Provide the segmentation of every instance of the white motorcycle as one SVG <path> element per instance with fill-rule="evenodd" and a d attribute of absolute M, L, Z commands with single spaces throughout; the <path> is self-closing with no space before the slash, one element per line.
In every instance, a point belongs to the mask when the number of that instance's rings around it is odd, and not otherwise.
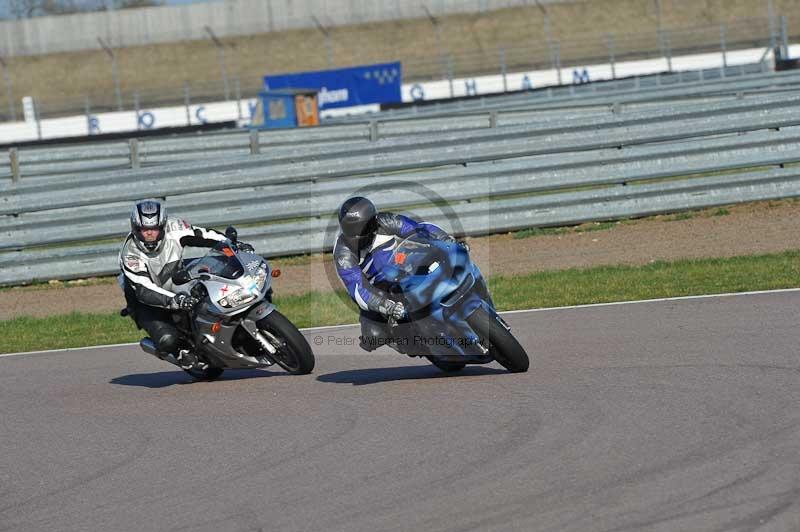
<path fill-rule="evenodd" d="M 297 328 L 275 308 L 272 302 L 271 280 L 273 273 L 265 259 L 259 255 L 238 250 L 235 245 L 236 231 L 230 228 L 226 233 L 232 242 L 221 242 L 201 258 L 186 260 L 182 268 L 175 271 L 171 278 L 178 292 L 187 293 L 201 301 L 192 312 L 187 313 L 178 320 L 177 326 L 187 347 L 180 352 L 180 360 L 171 354 L 164 357 L 197 379 L 212 380 L 217 378 L 227 369 L 264 368 L 277 365 L 292 374 L 308 374 L 314 369 L 315 359 L 309 344 Z M 154 342 L 149 337 L 140 342 L 141 349 L 150 354 L 159 356 Z"/>

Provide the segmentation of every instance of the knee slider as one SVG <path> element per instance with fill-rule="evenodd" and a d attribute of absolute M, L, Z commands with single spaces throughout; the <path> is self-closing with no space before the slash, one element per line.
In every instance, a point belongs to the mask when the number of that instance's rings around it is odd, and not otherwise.
<path fill-rule="evenodd" d="M 166 353 L 170 353 L 174 354 L 177 352 L 178 344 L 178 339 L 175 334 L 169 333 L 163 333 L 157 340 L 158 348 L 160 352 Z"/>

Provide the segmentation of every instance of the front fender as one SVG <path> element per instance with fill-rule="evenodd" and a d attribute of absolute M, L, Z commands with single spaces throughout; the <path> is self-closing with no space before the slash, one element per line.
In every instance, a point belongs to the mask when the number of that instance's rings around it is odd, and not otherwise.
<path fill-rule="evenodd" d="M 242 325 L 253 337 L 257 331 L 256 323 L 267 316 L 276 309 L 275 305 L 267 301 L 264 301 L 252 307 L 242 321 Z"/>
<path fill-rule="evenodd" d="M 254 339 L 260 343 L 263 341 L 259 338 L 259 330 L 257 324 L 257 322 L 272 313 L 276 308 L 273 304 L 266 301 L 263 301 L 249 310 L 247 315 L 240 321 L 240 326 Z M 274 364 L 275 360 L 265 352 L 264 356 Z M 274 347 L 273 349 L 268 349 L 273 355 L 275 352 Z"/>

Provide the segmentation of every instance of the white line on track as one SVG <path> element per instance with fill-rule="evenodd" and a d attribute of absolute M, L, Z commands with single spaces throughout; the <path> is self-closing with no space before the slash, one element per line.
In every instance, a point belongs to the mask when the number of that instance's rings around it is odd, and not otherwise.
<path fill-rule="evenodd" d="M 716 298 L 771 294 L 800 292 L 800 288 L 785 289 L 715 294 L 676 297 L 640 300 L 592 304 L 556 307 L 507 311 L 502 311 L 501 315 L 577 309 L 636 304 Z M 57 353 L 84 350 L 131 346 L 139 345 L 137 343 L 126 343 L 106 345 L 39 351 L 5 354 L 0 354 L 0 358 L 7 358 L 28 355 Z M 344 324 L 338 325 L 303 328 L 299 330 L 309 332 L 356 326 L 359 324 Z"/>
<path fill-rule="evenodd" d="M 590 304 L 532 309 L 508 311 L 504 311 L 499 314 L 511 314 L 532 312 L 555 311 L 560 310 L 577 309 L 634 304 L 651 303 L 675 301 L 729 297 L 785 293 L 800 292 L 800 288 L 791 288 L 789 289 L 784 289 L 757 291 L 728 293 L 674 297 L 616 302 Z"/>

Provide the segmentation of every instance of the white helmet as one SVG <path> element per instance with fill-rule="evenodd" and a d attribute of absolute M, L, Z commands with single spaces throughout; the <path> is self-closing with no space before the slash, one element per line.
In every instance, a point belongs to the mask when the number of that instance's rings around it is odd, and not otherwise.
<path fill-rule="evenodd" d="M 138 248 L 145 253 L 153 253 L 159 251 L 163 243 L 166 224 L 167 220 L 166 210 L 158 200 L 148 199 L 136 203 L 132 209 L 130 222 L 131 224 L 131 233 Z M 159 229 L 159 236 L 153 241 L 147 242 L 144 238 L 142 231 L 149 229 Z"/>

